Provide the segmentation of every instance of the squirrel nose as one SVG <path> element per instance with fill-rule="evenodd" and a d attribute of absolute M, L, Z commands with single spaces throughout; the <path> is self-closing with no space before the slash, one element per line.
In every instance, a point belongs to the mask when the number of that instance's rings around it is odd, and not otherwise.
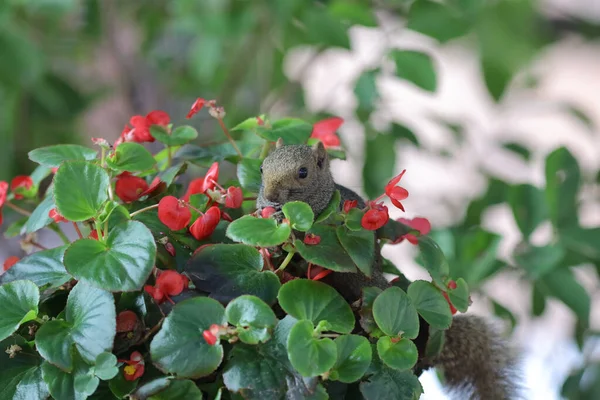
<path fill-rule="evenodd" d="M 278 201 L 278 195 L 276 191 L 270 190 L 265 190 L 264 197 L 270 202 L 277 203 Z"/>

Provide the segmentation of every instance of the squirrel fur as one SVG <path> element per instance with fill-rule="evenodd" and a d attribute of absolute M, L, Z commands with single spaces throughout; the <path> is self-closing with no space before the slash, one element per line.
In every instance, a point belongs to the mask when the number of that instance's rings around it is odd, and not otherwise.
<path fill-rule="evenodd" d="M 445 386 L 456 399 L 509 400 L 518 398 L 519 391 L 516 354 L 494 326 L 486 319 L 471 315 L 459 315 L 454 317 L 451 327 L 445 332 L 445 343 L 440 353 L 432 359 L 420 358 L 414 370 L 419 376 L 422 371 L 432 367 L 440 369 L 445 377 Z M 313 146 L 303 145 L 284 145 L 281 139 L 277 141 L 276 148 L 265 159 L 261 167 L 262 182 L 257 200 L 257 210 L 270 206 L 280 211 L 283 204 L 290 201 L 302 201 L 310 205 L 315 215 L 319 215 L 327 206 L 336 189 L 341 193 L 341 208 L 345 200 L 357 200 L 360 208 L 365 207 L 365 201 L 353 191 L 335 183 L 331 173 L 327 152 L 320 141 Z M 359 272 L 355 273 L 333 273 L 321 280 L 335 288 L 350 304 L 360 298 L 364 287 L 373 286 L 384 289 L 390 286 L 382 271 L 379 244 L 376 239 L 374 244 L 376 257 L 371 278 Z M 427 339 L 428 325 L 421 319 L 424 332 L 419 334 Z"/>

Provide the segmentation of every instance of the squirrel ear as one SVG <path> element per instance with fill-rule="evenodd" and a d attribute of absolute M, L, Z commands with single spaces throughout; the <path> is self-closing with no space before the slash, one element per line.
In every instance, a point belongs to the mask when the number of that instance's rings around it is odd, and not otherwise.
<path fill-rule="evenodd" d="M 283 146 L 284 145 L 283 140 L 280 136 L 276 142 L 276 148 L 279 148 Z"/>
<path fill-rule="evenodd" d="M 319 141 L 312 146 L 313 154 L 314 154 L 317 161 L 318 168 L 322 168 L 324 164 L 327 159 L 327 153 L 325 148 L 322 142 L 320 141 Z"/>

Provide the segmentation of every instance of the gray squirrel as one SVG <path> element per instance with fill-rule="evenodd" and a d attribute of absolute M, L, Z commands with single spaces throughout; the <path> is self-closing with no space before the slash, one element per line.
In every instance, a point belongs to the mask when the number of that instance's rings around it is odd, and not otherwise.
<path fill-rule="evenodd" d="M 514 351 L 487 319 L 471 315 L 459 315 L 453 317 L 452 325 L 446 332 L 444 345 L 440 354 L 433 359 L 420 359 L 414 371 L 418 376 L 422 371 L 431 367 L 439 368 L 443 372 L 447 389 L 459 399 L 500 400 L 509 400 L 518 398 L 519 392 L 517 361 Z M 284 145 L 280 138 L 275 149 L 264 160 L 261 167 L 262 182 L 257 200 L 257 210 L 272 206 L 279 212 L 283 204 L 290 201 L 302 201 L 310 205 L 315 215 L 319 215 L 327 206 L 336 190 L 340 190 L 341 198 L 340 208 L 346 200 L 356 200 L 360 208 L 365 206 L 364 200 L 353 191 L 335 183 L 331 173 L 327 152 L 321 141 L 312 146 L 304 145 Z M 362 287 L 373 286 L 384 289 L 390 286 L 382 271 L 379 245 L 376 240 L 376 258 L 371 279 L 361 273 L 333 273 L 321 280 L 335 288 L 350 303 L 360 298 Z"/>

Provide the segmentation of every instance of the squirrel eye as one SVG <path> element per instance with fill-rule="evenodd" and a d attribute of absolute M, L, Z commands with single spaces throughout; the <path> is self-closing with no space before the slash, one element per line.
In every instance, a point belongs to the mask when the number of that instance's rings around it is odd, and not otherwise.
<path fill-rule="evenodd" d="M 303 167 L 302 167 L 298 170 L 298 174 L 299 178 L 303 179 L 307 177 L 308 173 L 308 172 L 307 168 Z"/>

